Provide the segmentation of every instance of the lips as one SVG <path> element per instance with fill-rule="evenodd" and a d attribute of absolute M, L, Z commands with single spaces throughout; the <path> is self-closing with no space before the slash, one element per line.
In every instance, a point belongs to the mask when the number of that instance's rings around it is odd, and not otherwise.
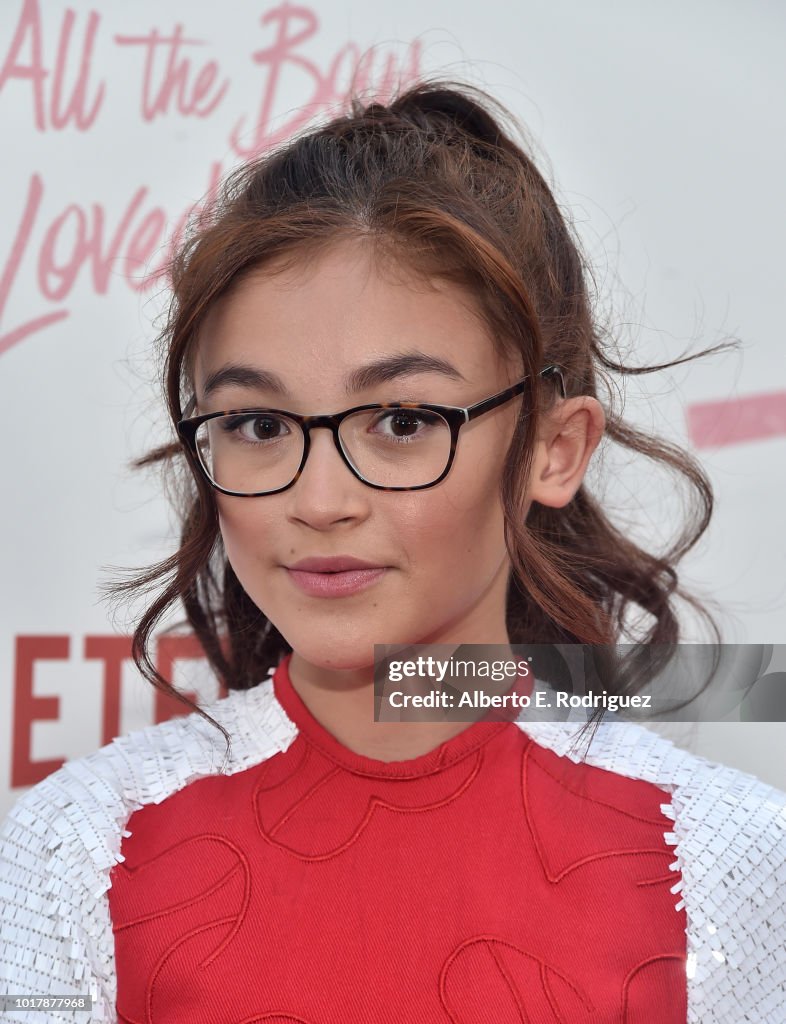
<path fill-rule="evenodd" d="M 368 570 L 385 568 L 379 564 L 363 560 L 350 556 L 330 556 L 328 557 L 312 557 L 303 559 L 286 567 L 291 570 L 314 573 L 334 573 L 352 570 Z"/>
<path fill-rule="evenodd" d="M 349 556 L 334 556 L 306 558 L 285 567 L 289 579 L 303 592 L 314 597 L 341 597 L 356 593 L 372 585 L 387 573 L 388 567 L 378 565 Z"/>

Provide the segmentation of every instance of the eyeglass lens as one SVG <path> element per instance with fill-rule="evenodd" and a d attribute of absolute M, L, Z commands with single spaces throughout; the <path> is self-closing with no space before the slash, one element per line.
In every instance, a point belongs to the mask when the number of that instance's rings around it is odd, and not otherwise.
<path fill-rule="evenodd" d="M 440 415 L 429 410 L 407 409 L 363 410 L 346 417 L 339 426 L 339 439 L 345 455 L 360 475 L 370 483 L 388 487 L 413 487 L 425 485 L 439 478 L 447 466 L 451 447 L 451 431 L 448 422 Z M 214 483 L 227 490 L 251 494 L 282 489 L 293 480 L 301 463 L 305 440 L 299 422 L 276 413 L 256 412 L 252 414 L 230 414 L 210 419 L 199 426 L 195 437 L 200 459 Z"/>

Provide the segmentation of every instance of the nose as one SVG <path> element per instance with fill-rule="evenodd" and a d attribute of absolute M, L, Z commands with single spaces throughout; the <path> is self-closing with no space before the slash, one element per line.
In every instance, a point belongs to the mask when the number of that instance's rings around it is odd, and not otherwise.
<path fill-rule="evenodd" d="M 331 430 L 325 427 L 311 427 L 310 444 L 305 464 L 297 480 L 282 496 L 288 496 L 289 515 L 319 529 L 324 529 L 339 521 L 363 518 L 368 514 L 370 489 L 352 473 L 337 448 Z"/>

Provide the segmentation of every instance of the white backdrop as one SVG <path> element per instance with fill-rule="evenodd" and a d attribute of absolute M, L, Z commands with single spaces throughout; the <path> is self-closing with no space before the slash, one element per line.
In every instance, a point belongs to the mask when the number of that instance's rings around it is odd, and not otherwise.
<path fill-rule="evenodd" d="M 717 489 L 717 513 L 709 535 L 685 565 L 687 583 L 721 603 L 727 641 L 783 644 L 786 598 L 783 518 L 786 453 L 786 372 L 782 350 L 782 239 L 786 166 L 782 129 L 784 8 L 772 2 L 615 3 L 568 0 L 401 2 L 386 9 L 352 0 L 297 6 L 241 0 L 139 0 L 131 6 L 74 0 L 4 0 L 0 6 L 0 426 L 3 494 L 0 537 L 0 816 L 16 796 L 61 763 L 155 717 L 153 695 L 126 657 L 132 618 L 113 620 L 97 589 L 109 565 L 140 566 L 172 552 L 176 542 L 158 478 L 127 471 L 127 461 L 163 435 L 164 418 L 149 347 L 165 300 L 165 282 L 154 275 L 183 216 L 218 177 L 268 141 L 276 141 L 342 98 L 353 74 L 383 94 L 394 78 L 439 70 L 487 88 L 524 119 L 593 260 L 600 290 L 628 362 L 656 362 L 735 334 L 743 349 L 626 385 L 627 415 L 698 451 Z M 786 787 L 786 724 L 684 728 L 679 742 Z M 676 510 L 666 482 L 630 464 L 606 499 L 636 509 L 633 530 L 651 541 Z M 187 643 L 158 651 L 159 665 L 171 665 L 174 681 L 208 696 L 216 687 Z M 611 453 L 598 459 L 597 473 L 616 464 Z"/>

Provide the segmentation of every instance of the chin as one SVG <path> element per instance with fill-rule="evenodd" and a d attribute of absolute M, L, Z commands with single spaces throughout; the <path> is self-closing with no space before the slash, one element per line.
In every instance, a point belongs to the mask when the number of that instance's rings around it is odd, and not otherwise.
<path fill-rule="evenodd" d="M 347 636 L 347 631 L 339 622 L 335 622 L 323 631 L 313 627 L 306 633 L 301 626 L 287 631 L 285 623 L 276 627 L 297 656 L 315 667 L 329 671 L 349 671 L 365 669 L 374 664 L 374 644 L 381 641 L 375 637 L 367 634 L 354 638 Z"/>
<path fill-rule="evenodd" d="M 374 663 L 374 644 L 365 643 L 357 645 L 349 645 L 340 643 L 327 645 L 315 646 L 313 639 L 309 642 L 290 644 L 294 652 L 301 658 L 312 666 L 328 671 L 357 671 L 371 668 Z"/>

